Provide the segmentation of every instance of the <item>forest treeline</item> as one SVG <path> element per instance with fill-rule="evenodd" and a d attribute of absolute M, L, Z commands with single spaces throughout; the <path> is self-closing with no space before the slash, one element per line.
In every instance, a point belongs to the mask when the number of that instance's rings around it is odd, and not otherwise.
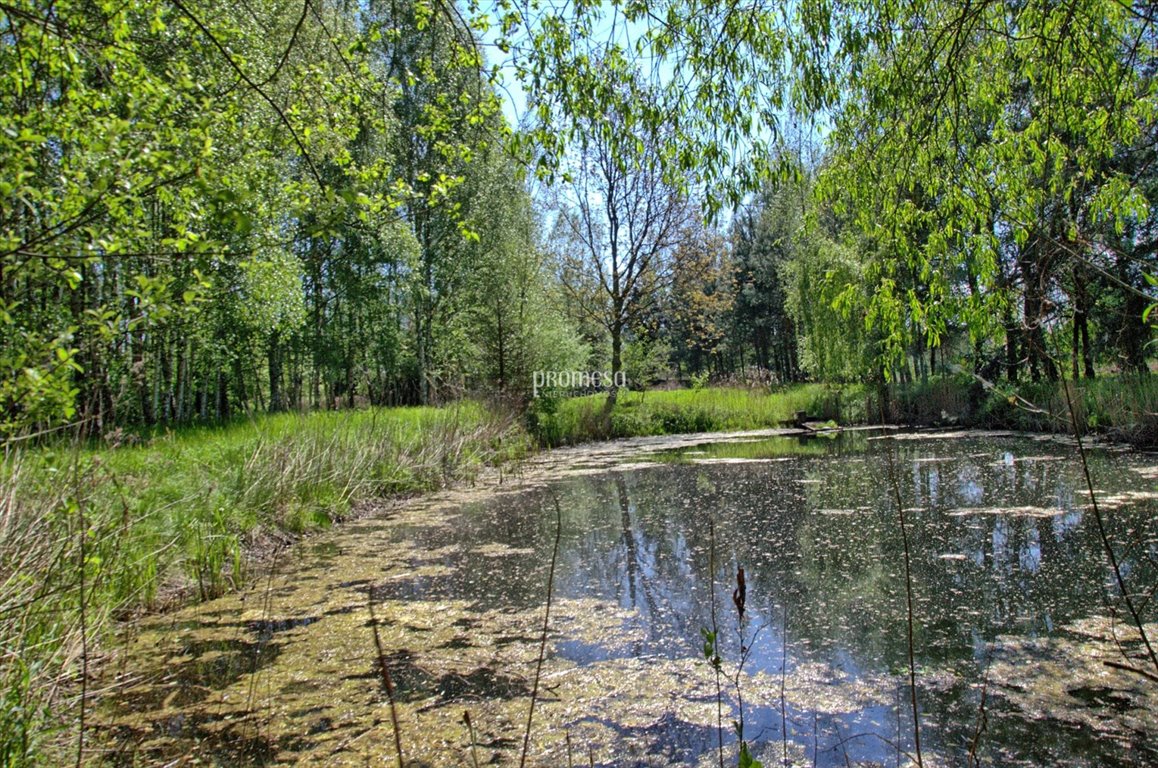
<path fill-rule="evenodd" d="M 955 369 L 1009 382 L 1147 371 L 1154 355 L 1153 276 L 1157 271 L 1154 18 L 1148 6 L 1087 0 L 1065 3 L 802 6 L 787 29 L 765 26 L 775 9 L 731 4 L 675 16 L 632 48 L 615 37 L 595 43 L 598 13 L 639 26 L 648 3 L 542 12 L 534 24 L 510 1 L 486 10 L 427 0 L 258 2 L 17 0 L 0 5 L 0 432 L 18 436 L 78 422 L 97 435 L 119 426 L 215 421 L 254 411 L 438 402 L 478 391 L 526 396 L 535 370 L 623 370 L 631 386 L 712 376 L 742 382 L 906 380 Z M 715 71 L 716 87 L 700 92 L 675 74 L 659 84 L 638 71 L 648 49 Z M 528 91 L 528 124 L 510 126 L 501 107 L 513 71 Z M 825 131 L 789 130 L 781 117 L 822 114 Z M 693 114 L 720 131 L 695 144 Z M 746 128 L 749 154 L 726 154 Z"/>
<path fill-rule="evenodd" d="M 122 425 L 218 420 L 243 412 L 356 404 L 428 402 L 484 381 L 504 382 L 534 364 L 549 366 L 569 348 L 568 328 L 555 318 L 543 252 L 535 246 L 533 212 L 521 169 L 504 149 L 506 128 L 471 30 L 444 9 L 422 3 L 175 3 L 21 2 L 0 7 L 0 271 L 0 411 L 6 432 L 81 420 L 98 432 Z"/>

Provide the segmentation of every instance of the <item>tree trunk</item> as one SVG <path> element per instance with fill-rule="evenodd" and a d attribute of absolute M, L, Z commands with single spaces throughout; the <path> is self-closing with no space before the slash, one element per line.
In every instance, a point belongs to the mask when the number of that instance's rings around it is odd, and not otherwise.
<path fill-rule="evenodd" d="M 614 380 L 622 369 L 622 344 L 623 324 L 618 322 L 612 325 L 611 332 L 612 349 L 611 368 L 612 375 Z"/>
<path fill-rule="evenodd" d="M 1126 290 L 1124 298 L 1122 324 L 1118 340 L 1119 352 L 1125 370 L 1134 373 L 1144 373 L 1148 371 L 1145 358 L 1145 346 L 1149 336 L 1149 330 L 1141 318 L 1147 304 L 1146 297 L 1133 290 Z M 1119 280 L 1126 285 L 1135 286 L 1129 267 L 1129 259 L 1121 255 L 1117 261 L 1117 271 Z"/>
<path fill-rule="evenodd" d="M 1071 347 L 1071 379 L 1075 381 L 1080 378 L 1079 365 L 1079 346 L 1080 334 L 1078 320 L 1080 313 L 1075 311 L 1072 322 Z"/>
<path fill-rule="evenodd" d="M 1083 313 L 1080 324 L 1081 340 L 1083 352 L 1084 369 L 1086 378 L 1093 380 L 1096 375 L 1094 365 L 1092 351 L 1089 337 L 1088 324 L 1088 315 Z"/>
<path fill-rule="evenodd" d="M 189 389 L 188 381 L 189 371 L 189 360 L 191 348 L 190 336 L 186 336 L 184 342 L 178 344 L 177 377 L 176 408 L 175 418 L 178 423 L 186 421 L 188 417 L 187 401 Z"/>
<path fill-rule="evenodd" d="M 502 307 L 498 305 L 496 318 L 497 322 L 497 329 L 498 385 L 499 391 L 506 391 L 507 387 L 506 374 L 506 348 L 504 334 Z"/>
<path fill-rule="evenodd" d="M 1005 347 L 1006 358 L 1005 362 L 1006 370 L 1006 378 L 1009 383 L 1017 383 L 1019 373 L 1020 361 L 1018 352 L 1020 335 L 1020 330 L 1011 316 L 1007 315 L 1005 323 L 1005 334 L 1006 338 Z"/>
<path fill-rule="evenodd" d="M 268 364 L 270 395 L 270 410 L 275 412 L 285 410 L 281 392 L 282 364 L 280 342 L 280 332 L 275 330 L 270 334 L 268 348 Z"/>
<path fill-rule="evenodd" d="M 230 404 L 228 394 L 228 386 L 226 376 L 224 370 L 219 368 L 217 372 L 216 383 L 216 405 L 215 412 L 216 420 L 221 421 L 230 417 Z"/>
<path fill-rule="evenodd" d="M 1045 313 L 1045 273 L 1048 267 L 1043 262 L 1046 256 L 1041 253 L 1040 236 L 1033 245 L 1029 246 L 1019 255 L 1018 262 L 1022 276 L 1023 294 L 1023 323 L 1024 339 L 1030 370 L 1031 379 L 1035 382 L 1040 381 L 1043 372 L 1050 381 L 1057 380 L 1057 371 L 1046 349 L 1044 329 Z"/>
<path fill-rule="evenodd" d="M 422 316 L 425 312 L 421 307 L 418 312 L 420 316 L 416 324 L 417 344 L 419 401 L 420 405 L 429 405 L 430 397 L 428 375 L 429 353 L 427 342 L 427 331 Z"/>

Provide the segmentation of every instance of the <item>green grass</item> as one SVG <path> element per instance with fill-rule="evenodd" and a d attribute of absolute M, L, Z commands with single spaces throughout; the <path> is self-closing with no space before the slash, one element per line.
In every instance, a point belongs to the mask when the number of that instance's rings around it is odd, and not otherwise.
<path fill-rule="evenodd" d="M 242 538 L 271 532 L 295 534 L 326 526 L 348 514 L 352 504 L 364 499 L 434 489 L 475 470 L 480 464 L 500 460 L 505 452 L 525 448 L 516 434 L 478 404 L 466 402 L 447 408 L 409 408 L 271 415 L 214 429 L 193 429 L 153 438 L 142 445 L 85 451 L 81 463 L 91 463 L 101 491 L 95 507 L 108 510 L 122 509 L 147 534 L 146 551 L 175 547 L 174 562 L 161 569 L 174 576 L 181 571 L 205 598 L 220 591 L 236 569 L 227 566 L 235 560 Z M 153 581 L 141 596 L 147 604 L 160 581 Z"/>
<path fill-rule="evenodd" d="M 863 385 L 804 384 L 771 391 L 739 388 L 709 388 L 639 392 L 622 391 L 611 408 L 605 394 L 566 399 L 541 398 L 533 402 L 529 414 L 530 429 L 542 445 L 554 446 L 621 437 L 757 429 L 783 426 L 799 410 L 819 419 L 845 425 L 879 423 L 883 415 L 876 389 Z M 987 390 L 976 380 L 966 375 L 951 375 L 903 386 L 891 385 L 884 420 L 895 424 L 968 426 L 1042 432 L 1073 432 L 1064 388 L 1058 382 L 1029 383 Z M 1158 445 L 1158 376 L 1111 376 L 1069 384 L 1078 423 L 1085 430 L 1143 447 Z"/>
<path fill-rule="evenodd" d="M 542 398 L 531 406 L 532 430 L 544 445 L 559 445 L 619 437 L 741 430 L 781 427 L 799 411 L 805 411 L 810 417 L 847 423 L 865 421 L 866 389 L 858 385 L 835 386 L 815 384 L 805 384 L 770 392 L 753 389 L 729 388 L 711 388 L 639 392 L 621 391 L 610 411 L 606 394 L 559 400 Z"/>
<path fill-rule="evenodd" d="M 211 597 L 243 583 L 249 557 L 347 516 L 358 502 L 379 497 L 430 490 L 474 474 L 482 465 L 514 458 L 530 449 L 530 440 L 512 415 L 500 416 L 473 402 L 442 408 L 415 408 L 272 415 L 215 428 L 192 428 L 113 446 L 55 446 L 10 452 L 0 466 L 0 700 L 0 766 L 30 764 L 44 741 L 74 707 L 81 650 L 95 648 L 114 619 L 171 602 Z"/>
<path fill-rule="evenodd" d="M 1082 433 L 1095 433 L 1140 447 L 1158 447 L 1158 376 L 1144 374 L 1125 376 L 1105 376 L 1092 381 L 1068 382 L 1069 398 L 1063 385 L 1057 382 L 1025 383 L 1015 389 L 1000 387 L 984 394 L 973 420 L 980 424 L 1028 431 L 1073 433 L 1070 404 Z"/>

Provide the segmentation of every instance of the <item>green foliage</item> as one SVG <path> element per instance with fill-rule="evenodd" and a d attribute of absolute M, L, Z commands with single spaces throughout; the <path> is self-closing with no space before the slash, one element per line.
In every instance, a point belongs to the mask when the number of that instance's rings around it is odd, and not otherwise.
<path fill-rule="evenodd" d="M 33 690 L 33 685 L 38 682 L 37 662 L 27 663 L 22 659 L 17 658 L 3 666 L 4 674 L 0 681 L 3 688 L 0 697 L 0 764 L 7 766 L 17 766 L 23 764 L 26 756 L 37 753 L 42 735 L 39 730 L 48 716 L 47 706 Z"/>
<path fill-rule="evenodd" d="M 475 19 L 500 35 L 499 47 L 530 92 L 535 127 L 519 144 L 537 146 L 542 175 L 577 175 L 562 157 L 575 139 L 608 146 L 613 168 L 630 169 L 632 157 L 657 140 L 660 175 L 681 190 L 702 189 L 709 214 L 757 190 L 773 193 L 736 226 L 738 278 L 730 343 L 714 364 L 729 371 L 744 367 L 747 354 L 785 380 L 803 370 L 830 379 L 925 378 L 938 372 L 937 354 L 953 356 L 992 378 L 1006 356 L 1005 375 L 1056 378 L 1058 363 L 1050 348 L 1073 325 L 1071 357 L 1096 376 L 1095 358 L 1125 369 L 1144 372 L 1155 335 L 1146 309 L 1153 301 L 1155 221 L 1153 19 L 1113 0 L 968 4 L 931 0 L 899 6 L 885 2 L 802 3 L 785 12 L 767 3 L 644 2 L 626 4 L 544 3 L 527 19 L 514 3 L 499 2 L 495 20 Z M 822 112 L 832 117 L 824 148 L 804 164 L 799 116 Z"/>
<path fill-rule="evenodd" d="M 99 9 L 86 2 L 44 3 L 33 0 L 2 14 L 6 44 L 0 51 L 5 74 L 0 80 L 0 165 L 12 183 L 2 191 L 9 204 L 0 213 L 0 257 L 5 275 L 3 323 L 11 328 L 0 348 L 6 371 L 19 367 L 26 383 L 14 388 L 4 376 L 4 431 L 9 434 L 70 419 L 79 399 L 86 417 L 156 419 L 160 397 L 141 394 L 134 407 L 116 401 L 126 389 L 148 392 L 153 371 L 178 337 L 205 341 L 196 348 L 216 347 L 205 363 L 227 363 L 235 346 L 215 320 L 222 320 L 235 338 L 246 329 L 292 324 L 301 312 L 292 292 L 301 275 L 285 243 L 286 224 L 307 208 L 328 215 L 343 207 L 316 171 L 324 161 L 344 173 L 356 170 L 340 146 L 357 132 L 357 102 L 346 91 L 357 63 L 301 54 L 298 32 L 282 21 L 263 23 L 276 9 L 259 4 L 246 15 L 143 1 Z M 315 21 L 346 35 L 351 27 L 327 9 Z M 245 70 L 268 59 L 271 72 L 259 87 Z M 194 367 L 181 359 L 184 393 L 191 396 Z M 201 312 L 212 287 L 219 291 L 212 312 Z M 287 112 L 274 105 L 273 92 L 294 106 Z M 301 162 L 311 171 L 304 179 L 292 165 Z M 46 296 L 57 296 L 52 312 L 43 309 Z M 239 75 L 252 87 L 236 87 Z M 354 172 L 374 175 L 365 165 Z"/>
<path fill-rule="evenodd" d="M 755 201 L 741 212 L 733 227 L 736 292 L 732 329 L 734 342 L 752 347 L 758 367 L 774 371 L 780 382 L 798 380 L 801 370 L 799 358 L 801 340 L 818 336 L 809 312 L 814 307 L 826 304 L 807 279 L 808 251 L 815 250 L 814 243 L 805 237 L 803 215 L 807 198 L 807 187 L 793 182 L 767 187 Z M 822 348 L 827 349 L 830 339 L 823 339 Z"/>
<path fill-rule="evenodd" d="M 514 1 L 502 0 L 495 4 L 495 23 L 480 22 L 501 34 L 499 48 L 509 54 L 513 68 L 528 91 L 535 126 L 520 146 L 539 150 L 538 169 L 546 177 L 565 172 L 561 155 L 580 130 L 586 139 L 608 142 L 615 157 L 628 158 L 647 137 L 666 134 L 659 157 L 665 178 L 683 191 L 705 188 L 708 212 L 717 213 L 725 203 L 737 204 L 768 173 L 772 158 L 766 150 L 779 128 L 778 110 L 786 104 L 784 63 L 791 58 L 792 51 L 781 7 L 762 4 L 741 8 L 733 3 L 678 2 L 586 3 L 543 2 L 529 18 Z M 603 119 L 610 113 L 619 117 L 615 124 Z"/>
<path fill-rule="evenodd" d="M 1142 315 L 1142 323 L 1150 323 L 1149 319 L 1155 308 L 1158 307 L 1158 303 L 1152 303 L 1147 306 Z M 1143 274 L 1145 281 L 1152 287 L 1158 287 L 1158 278 L 1151 274 Z M 1154 340 L 1151 340 L 1150 344 L 1154 344 Z"/>
<path fill-rule="evenodd" d="M 752 757 L 746 741 L 741 741 L 738 759 L 738 764 L 739 768 L 762 768 L 763 764 L 759 761 Z"/>
<path fill-rule="evenodd" d="M 716 669 L 719 669 L 722 661 L 717 651 L 717 642 L 716 633 L 705 627 L 701 627 L 701 635 L 703 639 L 703 658 Z"/>
<path fill-rule="evenodd" d="M 955 325 L 967 327 L 971 343 L 978 346 L 1002 333 L 1016 333 L 1034 376 L 1051 373 L 1043 327 L 1049 323 L 1045 295 L 1069 268 L 1093 274 L 1119 272 L 1118 261 L 1134 250 L 1150 216 L 1149 183 L 1141 169 L 1126 159 L 1153 128 L 1154 101 L 1142 63 L 1152 57 L 1149 23 L 1114 2 L 985 4 L 975 9 L 933 0 L 903 12 L 933 21 L 912 34 L 898 34 L 884 7 L 868 7 L 870 25 L 883 39 L 845 51 L 852 65 L 837 105 L 832 160 L 821 181 L 822 192 L 853 219 L 865 238 L 866 321 L 881 337 L 876 357 L 888 373 L 898 371 L 909 346 L 938 346 Z M 1021 327 L 1000 326 L 1020 299 Z M 1138 277 L 1125 270 L 1115 288 L 1137 286 Z M 1072 299 L 1083 312 L 1085 299 L 1079 290 Z M 1013 29 L 1033 31 L 1023 35 L 1006 34 Z"/>
<path fill-rule="evenodd" d="M 433 400 L 506 378 L 522 381 L 535 365 L 579 352 L 533 244 L 534 224 L 522 175 L 501 150 L 506 131 L 471 30 L 426 2 L 356 7 L 324 1 L 311 3 L 300 15 L 263 0 L 240 9 L 138 0 L 109 9 L 84 2 L 24 1 L 0 11 L 0 107 L 0 393 L 0 436 L 17 436 L 81 420 L 93 428 L 222 419 L 254 410 Z M 468 343 L 481 330 L 481 307 L 509 307 L 516 295 L 518 323 L 502 318 L 502 358 L 516 357 L 517 376 L 498 376 L 487 345 Z"/>
<path fill-rule="evenodd" d="M 1056 383 L 1051 382 L 1025 383 L 1017 387 L 998 387 L 974 398 L 971 423 L 1035 432 L 1073 432 L 1073 422 L 1063 387 L 1069 387 L 1080 430 L 1104 435 L 1108 438 L 1141 447 L 1152 447 L 1158 444 L 1158 383 L 1152 375 L 1127 375 L 1119 377 L 1104 377 L 1091 381 Z"/>
<path fill-rule="evenodd" d="M 1151 354 L 1155 225 L 1154 96 L 1147 71 L 1154 56 L 1152 21 L 1110 0 L 962 7 L 940 0 L 893 8 L 886 3 L 806 3 L 792 9 L 681 0 L 604 5 L 545 2 L 533 18 L 508 1 L 451 14 L 440 3 L 312 4 L 300 17 L 264 0 L 240 10 L 138 0 L 118 7 L 24 0 L 1 14 L 0 101 L 0 430 L 12 436 L 82 420 L 95 427 L 211 420 L 264 409 L 434 400 L 481 388 L 524 391 L 529 370 L 575 363 L 610 340 L 612 368 L 631 352 L 668 346 L 678 368 L 724 375 L 759 368 L 778 380 L 925 379 L 953 357 L 994 380 L 1005 356 L 1005 376 L 1057 377 L 1057 342 L 1064 335 L 1087 378 L 1108 366 L 1144 372 Z M 571 183 L 555 229 L 579 223 L 545 255 L 522 170 L 503 150 L 511 143 L 544 173 Z M 481 58 L 479 39 L 488 35 L 530 93 L 529 131 L 512 135 L 499 113 L 498 71 Z M 697 203 L 710 214 L 754 191 L 760 194 L 735 220 L 732 253 L 707 230 L 684 226 Z M 822 153 L 781 128 L 785 108 L 831 113 L 833 125 Z M 580 271 L 571 246 L 586 246 Z"/>
<path fill-rule="evenodd" d="M 666 340 L 641 337 L 628 342 L 625 346 L 623 353 L 623 372 L 629 388 L 639 390 L 645 389 L 663 379 L 669 373 L 672 350 Z"/>
<path fill-rule="evenodd" d="M 737 299 L 732 264 L 724 238 L 699 226 L 688 226 L 684 231 L 673 256 L 672 275 L 669 301 L 671 322 L 669 332 L 675 344 L 673 356 L 695 374 L 710 366 L 725 348 L 730 316 Z"/>
<path fill-rule="evenodd" d="M 55 338 L 45 338 L 33 330 L 18 325 L 8 311 L 0 315 L 6 341 L 0 348 L 0 435 L 17 433 L 34 423 L 50 427 L 66 422 L 75 415 L 75 398 L 78 390 L 72 384 L 73 373 L 79 370 L 71 335 L 67 330 Z"/>
<path fill-rule="evenodd" d="M 1070 419 L 1062 385 L 1047 382 L 986 390 L 974 377 L 959 375 L 931 377 L 928 381 L 887 387 L 887 406 L 882 410 L 879 390 L 861 385 L 797 385 L 767 393 L 749 390 L 713 388 L 620 393 L 609 410 L 606 394 L 572 398 L 541 398 L 532 405 L 531 433 L 544 445 L 557 445 L 618 437 L 774 428 L 790 425 L 801 410 L 815 421 L 834 425 L 880 424 L 882 416 L 891 423 L 1013 429 L 1032 431 L 1070 431 Z M 1158 445 L 1158 384 L 1152 376 L 1123 376 L 1071 383 L 1080 424 L 1107 437 L 1140 446 Z"/>

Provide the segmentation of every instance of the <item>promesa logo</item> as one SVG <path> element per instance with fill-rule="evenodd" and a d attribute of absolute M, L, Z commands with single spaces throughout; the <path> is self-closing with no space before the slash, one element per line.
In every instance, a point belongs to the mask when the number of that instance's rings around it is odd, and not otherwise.
<path fill-rule="evenodd" d="M 533 397 L 539 397 L 540 390 L 551 389 L 578 391 L 604 390 L 625 388 L 627 384 L 626 375 L 622 370 L 613 374 L 609 371 L 533 371 Z"/>

